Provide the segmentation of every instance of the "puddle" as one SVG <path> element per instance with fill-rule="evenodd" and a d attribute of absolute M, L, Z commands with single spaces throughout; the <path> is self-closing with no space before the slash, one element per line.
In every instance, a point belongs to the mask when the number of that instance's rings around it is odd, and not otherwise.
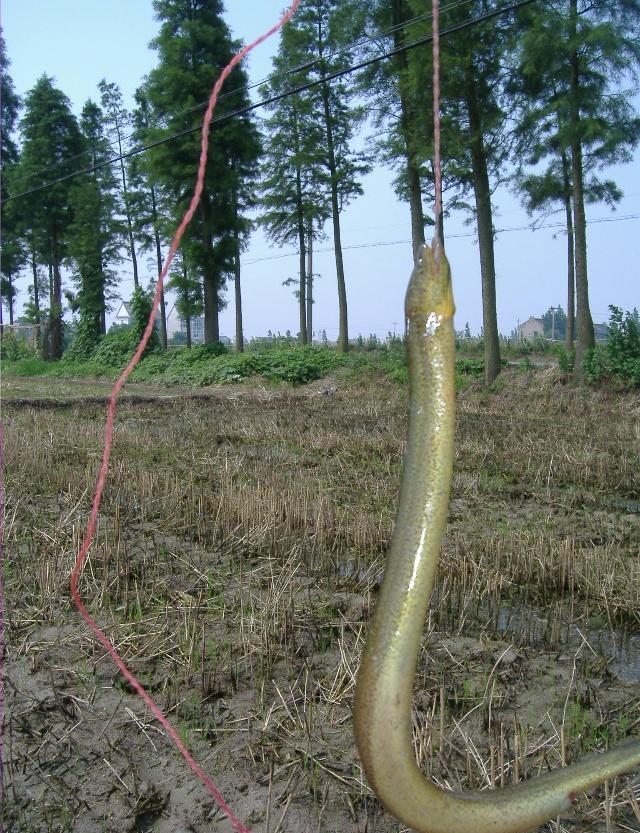
<path fill-rule="evenodd" d="M 613 499 L 607 503 L 612 508 L 619 509 L 624 511 L 629 514 L 636 514 L 640 513 L 640 501 L 623 499 Z"/>
<path fill-rule="evenodd" d="M 525 606 L 501 601 L 492 618 L 497 632 L 502 636 L 511 636 L 517 638 L 524 635 L 529 643 L 544 642 L 551 638 L 566 647 L 577 650 L 585 638 L 588 644 L 583 650 L 589 651 L 589 646 L 610 661 L 607 668 L 625 682 L 640 682 L 640 633 L 628 633 L 612 630 L 606 627 L 595 629 L 584 625 L 582 621 L 570 622 L 565 611 L 554 611 L 529 605 Z"/>
<path fill-rule="evenodd" d="M 589 651 L 589 646 L 608 661 L 608 670 L 626 682 L 640 682 L 640 633 L 617 630 L 604 626 L 597 628 L 587 625 L 582 617 L 575 619 L 571 614 L 566 602 L 558 602 L 545 608 L 534 603 L 492 599 L 475 600 L 466 596 L 461 604 L 459 595 L 454 603 L 450 595 L 440 606 L 437 587 L 431 601 L 431 609 L 438 621 L 438 626 L 454 631 L 464 628 L 465 622 L 489 630 L 495 634 L 513 639 L 516 644 L 542 645 L 577 650 L 585 638 L 588 644 L 584 646 L 583 651 Z M 337 564 L 337 577 L 350 582 L 371 584 L 378 589 L 382 580 L 379 561 L 366 568 L 360 561 L 351 560 Z"/>

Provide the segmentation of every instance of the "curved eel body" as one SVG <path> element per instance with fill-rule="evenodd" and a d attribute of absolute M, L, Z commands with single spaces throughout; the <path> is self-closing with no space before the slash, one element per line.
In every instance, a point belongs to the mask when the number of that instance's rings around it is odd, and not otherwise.
<path fill-rule="evenodd" d="M 354 704 L 355 736 L 364 771 L 376 795 L 395 817 L 420 833 L 515 833 L 533 830 L 566 809 L 575 795 L 640 764 L 640 739 L 605 753 L 588 756 L 571 765 L 508 788 L 467 793 L 443 791 L 428 780 L 417 768 L 411 737 L 411 699 L 420 641 L 447 517 L 454 455 L 455 406 L 455 339 L 453 325 L 454 307 L 449 266 L 444 253 L 422 246 L 406 294 L 407 344 L 410 391 L 409 432 L 396 523 L 385 573 L 358 676 Z"/>

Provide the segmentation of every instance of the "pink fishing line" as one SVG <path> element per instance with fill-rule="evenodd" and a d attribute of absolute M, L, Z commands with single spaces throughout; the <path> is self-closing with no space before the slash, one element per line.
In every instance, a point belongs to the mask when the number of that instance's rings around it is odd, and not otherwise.
<path fill-rule="evenodd" d="M 127 667 L 107 637 L 90 615 L 78 593 L 78 582 L 94 538 L 98 513 L 107 476 L 113 433 L 116 406 L 119 393 L 133 369 L 140 360 L 152 331 L 159 304 L 164 281 L 185 230 L 194 214 L 203 190 L 209 140 L 209 127 L 220 89 L 233 68 L 255 47 L 267 39 L 290 19 L 298 7 L 300 0 L 293 0 L 290 7 L 277 23 L 261 36 L 238 52 L 222 71 L 213 88 L 203 122 L 201 148 L 196 184 L 190 205 L 176 231 L 155 290 L 152 309 L 145 331 L 134 355 L 117 380 L 110 395 L 105 430 L 105 439 L 103 453 L 90 515 L 83 543 L 71 574 L 70 585 L 72 597 L 82 616 L 127 681 L 132 686 L 167 732 L 193 772 L 206 787 L 238 833 L 250 833 L 249 829 L 236 817 L 209 776 L 194 759 L 172 725 L 135 676 Z"/>
<path fill-rule="evenodd" d="M 440 231 L 440 226 L 442 211 L 442 176 L 441 153 L 440 86 L 440 53 L 439 0 L 432 0 L 432 44 L 433 66 L 433 114 L 434 136 L 434 161 L 433 159 L 435 200 L 434 213 L 434 236 L 433 247 L 436 257 L 436 261 L 439 261 L 442 242 Z"/>
<path fill-rule="evenodd" d="M 4 763 L 2 731 L 4 727 L 4 699 L 5 645 L 4 600 L 4 478 L 4 446 L 3 423 L 0 418 L 0 833 L 3 833 L 4 789 Z"/>

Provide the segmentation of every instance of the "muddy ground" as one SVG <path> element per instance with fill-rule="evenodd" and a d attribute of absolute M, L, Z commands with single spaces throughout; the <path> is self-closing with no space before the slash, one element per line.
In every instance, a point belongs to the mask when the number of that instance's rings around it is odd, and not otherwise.
<path fill-rule="evenodd" d="M 406 423 L 405 392 L 382 379 L 342 374 L 297 390 L 252 385 L 183 392 L 131 387 L 119 411 L 112 464 L 96 542 L 82 581 L 82 593 L 92 613 L 211 776 L 239 818 L 257 833 L 403 830 L 380 806 L 365 783 L 351 734 L 351 706 L 358 659 L 376 597 L 392 527 Z M 565 387 L 553 370 L 527 374 L 512 368 L 492 392 L 473 387 L 460 394 L 454 491 L 437 590 L 431 607 L 415 686 L 414 743 L 423 770 L 444 787 L 489 790 L 640 735 L 640 405 L 638 396 L 577 391 Z M 4 412 L 7 477 L 5 580 L 7 631 L 4 735 L 4 825 L 7 832 L 230 831 L 231 826 L 91 635 L 71 601 L 67 581 L 80 544 L 100 457 L 105 393 L 100 386 L 15 379 L 5 383 Z M 545 828 L 554 831 L 640 831 L 640 776 L 637 772 L 579 799 L 566 816 Z"/>

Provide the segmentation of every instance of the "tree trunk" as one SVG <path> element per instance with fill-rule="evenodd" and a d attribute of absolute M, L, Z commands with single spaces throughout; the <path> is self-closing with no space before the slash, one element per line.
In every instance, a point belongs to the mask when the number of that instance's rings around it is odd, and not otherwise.
<path fill-rule="evenodd" d="M 569 172 L 569 164 L 566 154 L 562 151 L 563 185 L 567 232 L 567 316 L 565 338 L 565 347 L 566 351 L 572 351 L 574 347 L 575 292 L 575 252 L 571 194 L 571 184 Z"/>
<path fill-rule="evenodd" d="M 209 229 L 210 205 L 208 194 L 203 193 L 200 204 L 203 221 L 203 231 L 204 237 L 203 241 L 205 252 L 205 262 L 203 280 L 204 319 L 204 344 L 210 344 L 219 341 L 218 281 L 214 261 L 213 245 Z"/>
<path fill-rule="evenodd" d="M 488 386 L 496 379 L 500 371 L 500 350 L 497 323 L 494 248 L 491 197 L 486 155 L 482 133 L 482 124 L 480 111 L 478 106 L 472 67 L 469 69 L 467 91 L 467 104 L 469 119 L 470 140 L 480 259 L 482 287 L 484 348 L 485 370 L 485 381 Z"/>
<path fill-rule="evenodd" d="M 100 335 L 105 335 L 107 330 L 106 329 L 106 305 L 104 287 L 104 283 L 100 288 L 100 303 L 99 326 L 99 331 Z"/>
<path fill-rule="evenodd" d="M 50 310 L 53 306 L 54 301 L 53 286 L 53 263 L 51 257 L 48 262 L 48 276 L 49 280 L 48 285 L 49 305 Z"/>
<path fill-rule="evenodd" d="M 159 279 L 162 271 L 163 263 L 161 248 L 161 242 L 158 227 L 157 206 L 156 201 L 155 190 L 152 186 L 150 190 L 152 205 L 152 222 L 154 234 L 158 279 Z M 160 299 L 160 338 L 163 348 L 167 350 L 167 331 L 166 310 L 164 288 L 162 288 Z"/>
<path fill-rule="evenodd" d="M 7 281 L 9 290 L 7 294 L 8 307 L 9 317 L 9 324 L 12 326 L 14 322 L 14 298 L 13 277 L 11 274 L 7 274 Z"/>
<path fill-rule="evenodd" d="M 191 312 L 184 317 L 186 332 L 186 343 L 187 349 L 191 349 L 192 345 L 191 320 Z M 185 296 L 185 303 L 188 299 L 188 275 L 185 257 L 183 255 L 182 262 L 182 271 Z M 186 303 L 187 311 L 190 307 L 190 303 Z"/>
<path fill-rule="evenodd" d="M 128 193 L 124 163 L 122 156 L 122 150 L 120 126 L 116 123 L 120 162 L 123 193 L 123 200 L 125 212 L 129 242 L 129 247 L 132 261 L 134 285 L 134 288 L 138 288 L 139 284 L 137 262 L 133 233 L 130 208 L 129 209 Z"/>
<path fill-rule="evenodd" d="M 299 336 L 301 345 L 305 345 L 307 341 L 306 300 L 306 257 L 305 242 L 304 213 L 302 187 L 302 172 L 300 162 L 300 148 L 297 119 L 294 123 L 294 152 L 296 160 L 296 212 L 299 254 L 299 287 L 298 291 L 299 311 Z"/>
<path fill-rule="evenodd" d="M 579 104 L 579 58 L 576 50 L 571 55 L 570 105 L 571 143 L 571 158 L 575 244 L 576 317 L 576 348 L 574 368 L 574 377 L 576 381 L 582 381 L 584 377 L 583 363 L 589 351 L 595 344 L 593 321 L 589 306 L 587 260 L 586 221 L 584 201 L 581 131 Z M 570 0 L 570 12 L 574 37 L 577 27 L 577 0 Z"/>
<path fill-rule="evenodd" d="M 307 268 L 306 272 L 307 280 L 306 305 L 306 322 L 307 336 L 310 343 L 313 344 L 313 235 L 312 222 L 310 219 L 309 223 L 307 249 Z"/>
<path fill-rule="evenodd" d="M 322 85 L 322 94 L 327 142 L 328 165 L 330 174 L 332 219 L 338 289 L 339 315 L 338 351 L 343 353 L 349 350 L 347 298 L 341 241 L 338 189 L 338 180 L 329 97 L 329 87 L 325 81 Z"/>
<path fill-rule="evenodd" d="M 297 166 L 296 174 L 297 192 L 297 210 L 298 232 L 299 260 L 299 294 L 298 292 L 299 308 L 300 344 L 306 346 L 308 339 L 306 313 L 306 284 L 307 280 L 306 271 L 306 250 L 303 207 L 302 203 L 301 182 L 301 172 L 299 166 Z"/>
<path fill-rule="evenodd" d="M 240 250 L 240 242 L 237 227 L 234 233 L 235 242 L 234 265 L 235 312 L 235 347 L 237 352 L 242 353 L 244 349 L 243 327 L 242 306 L 241 281 Z"/>
<path fill-rule="evenodd" d="M 421 186 L 419 170 L 416 159 L 413 124 L 415 120 L 415 115 L 406 83 L 406 74 L 408 70 L 407 52 L 400 52 L 394 56 L 398 75 L 401 113 L 400 125 L 405 144 L 407 177 L 408 181 L 413 251 L 415 257 L 419 248 L 425 241 Z M 392 0 L 392 21 L 394 29 L 394 45 L 397 49 L 405 45 L 405 32 L 402 25 L 409 17 L 404 0 Z"/>
<path fill-rule="evenodd" d="M 40 310 L 40 303 L 39 290 L 37 266 L 35 250 L 33 247 L 31 250 L 31 262 L 33 281 L 33 291 L 35 315 L 35 320 L 38 327 L 41 323 Z"/>
<path fill-rule="evenodd" d="M 50 312 L 50 356 L 53 360 L 62 358 L 63 346 L 62 299 L 62 283 L 60 267 L 59 247 L 57 237 L 54 231 L 52 242 L 52 265 L 53 273 L 52 304 Z"/>

